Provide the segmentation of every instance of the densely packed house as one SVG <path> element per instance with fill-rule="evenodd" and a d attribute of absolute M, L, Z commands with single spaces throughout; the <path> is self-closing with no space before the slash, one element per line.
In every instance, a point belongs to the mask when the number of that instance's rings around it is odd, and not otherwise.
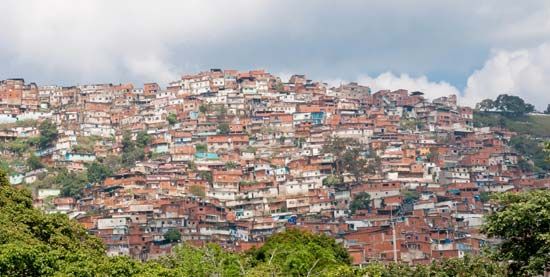
<path fill-rule="evenodd" d="M 370 91 L 369 87 L 354 83 L 331 87 L 325 83 L 308 80 L 305 75 L 294 75 L 286 82 L 263 70 L 247 71 L 213 69 L 207 72 L 184 76 L 164 87 L 151 82 L 138 89 L 131 84 L 98 84 L 67 87 L 30 85 L 20 78 L 0 81 L 0 123 L 29 119 L 54 121 L 59 133 L 54 146 L 36 151 L 37 156 L 52 168 L 65 168 L 74 172 L 84 171 L 90 163 L 103 161 L 112 156 L 121 156 L 126 148 L 124 141 L 125 132 L 136 142 L 143 133 L 149 138 L 144 146 L 146 156 L 118 169 L 102 181 L 87 184 L 77 197 L 62 197 L 59 188 L 36 188 L 34 203 L 49 212 L 67 213 L 104 241 L 110 255 L 128 255 L 144 260 L 158 257 L 171 251 L 181 241 L 199 246 L 211 241 L 238 252 L 261 244 L 269 235 L 287 228 L 300 228 L 334 237 L 345 245 L 357 265 L 373 261 L 401 261 L 411 263 L 428 263 L 432 260 L 478 253 L 488 241 L 479 232 L 483 214 L 491 209 L 484 196 L 489 192 L 522 190 L 550 186 L 550 180 L 524 174 L 518 165 L 519 156 L 507 145 L 513 133 L 500 129 L 474 128 L 472 108 L 459 106 L 455 95 L 429 100 L 419 91 L 395 90 Z M 3 141 L 40 135 L 36 127 L 13 127 L 0 131 L 0 137 Z M 32 184 L 45 169 L 17 173 L 10 177 L 11 182 Z M 165 234 L 170 230 L 177 230 L 181 236 L 178 241 L 167 241 Z M 83 138 L 94 138 L 91 147 L 82 146 Z"/>

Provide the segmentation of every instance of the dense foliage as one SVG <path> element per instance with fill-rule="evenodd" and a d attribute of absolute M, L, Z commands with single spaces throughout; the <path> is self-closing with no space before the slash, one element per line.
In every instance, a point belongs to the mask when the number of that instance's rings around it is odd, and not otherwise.
<path fill-rule="evenodd" d="M 145 132 L 141 132 L 137 133 L 135 141 L 132 138 L 132 134 L 128 131 L 123 132 L 122 145 L 122 162 L 125 167 L 130 167 L 134 165 L 136 161 L 140 161 L 144 160 L 145 156 L 145 148 L 151 143 L 151 139 L 150 135 Z"/>
<path fill-rule="evenodd" d="M 550 137 L 550 119 L 546 116 L 528 114 L 534 111 L 534 106 L 527 103 L 519 97 L 510 95 L 503 94 L 498 96 L 495 100 L 486 99 L 477 104 L 474 113 L 474 125 L 477 127 L 497 127 L 504 128 L 523 135 L 529 135 L 535 137 Z"/>
<path fill-rule="evenodd" d="M 207 149 L 207 145 L 205 144 L 196 144 L 195 147 L 197 153 L 204 153 L 208 151 Z"/>
<path fill-rule="evenodd" d="M 171 126 L 176 124 L 178 122 L 177 115 L 173 113 L 169 113 L 166 119 L 167 119 L 168 122 Z"/>
<path fill-rule="evenodd" d="M 486 99 L 477 104 L 476 107 L 477 110 L 486 111 L 496 111 L 516 116 L 523 115 L 534 111 L 535 110 L 533 105 L 525 102 L 523 99 L 517 96 L 505 94 L 501 94 L 494 100 Z"/>
<path fill-rule="evenodd" d="M 70 172 L 64 168 L 55 172 L 55 174 L 51 174 L 39 179 L 32 184 L 34 188 L 59 188 L 63 196 L 74 197 L 78 198 L 80 194 L 82 189 L 88 184 L 88 178 L 86 172 Z"/>
<path fill-rule="evenodd" d="M 58 136 L 58 132 L 56 124 L 50 121 L 50 120 L 46 120 L 42 122 L 41 122 L 39 126 L 40 135 L 39 140 L 39 144 L 40 148 L 48 148 L 53 146 Z"/>
<path fill-rule="evenodd" d="M 347 173 L 351 175 L 356 183 L 360 183 L 366 171 L 368 171 L 367 165 L 370 165 L 364 155 L 364 150 L 359 142 L 353 139 L 348 138 L 332 137 L 328 143 L 323 146 L 323 152 L 332 155 L 334 166 L 333 174 L 336 179 L 330 180 L 333 181 L 337 179 L 343 180 L 343 174 Z"/>
<path fill-rule="evenodd" d="M 498 211 L 489 216 L 483 228 L 483 232 L 492 237 L 503 239 L 494 255 L 495 260 L 507 261 L 511 261 L 509 268 L 512 275 L 534 275 L 543 273 L 544 269 L 550 265 L 550 191 L 546 190 L 538 190 L 525 193 L 510 193 L 500 194 L 495 196 L 498 203 Z"/>
<path fill-rule="evenodd" d="M 377 263 L 370 263 L 365 267 L 357 269 L 347 268 L 341 268 L 331 276 L 370 276 L 383 277 L 404 276 L 427 277 L 436 276 L 438 277 L 473 276 L 477 277 L 482 276 L 490 276 L 494 277 L 499 276 L 507 276 L 506 268 L 501 264 L 495 262 L 486 257 L 480 256 L 466 256 L 463 258 L 456 258 L 444 260 L 440 262 L 436 262 L 426 265 L 417 265 L 413 267 L 405 264 L 391 264 L 385 265 Z"/>
<path fill-rule="evenodd" d="M 521 135 L 515 136 L 510 140 L 510 146 L 516 150 L 520 154 L 524 157 L 530 158 L 535 167 L 533 169 L 536 171 L 546 171 L 550 170 L 550 161 L 548 161 L 546 153 L 543 151 L 544 145 L 541 141 L 526 135 Z"/>
<path fill-rule="evenodd" d="M 220 124 L 219 122 L 217 129 L 218 129 L 218 133 L 221 134 L 226 135 L 230 133 L 230 128 L 229 124 L 225 122 L 221 122 Z"/>
<path fill-rule="evenodd" d="M 355 214 L 356 210 L 362 210 L 369 209 L 370 203 L 370 194 L 369 194 L 365 192 L 360 192 L 355 195 L 351 203 L 350 204 L 350 210 L 352 214 Z"/>
<path fill-rule="evenodd" d="M 89 182 L 94 183 L 100 183 L 104 181 L 105 179 L 113 174 L 113 169 L 106 164 L 103 164 L 96 161 L 93 162 L 87 166 L 87 177 Z"/>
<path fill-rule="evenodd" d="M 333 239 L 323 235 L 317 235 L 292 229 L 285 232 L 273 235 L 267 241 L 261 248 L 251 251 L 252 258 L 257 271 L 261 270 L 266 275 L 302 276 L 320 275 L 328 272 L 333 268 L 344 266 L 349 267 L 351 260 L 345 248 L 339 244 Z"/>
<path fill-rule="evenodd" d="M 102 244 L 98 239 L 88 235 L 86 231 L 82 226 L 63 215 L 53 214 L 47 215 L 32 207 L 32 198 L 28 191 L 12 187 L 8 182 L 4 173 L 0 171 L 0 245 L 0 275 L 15 276 L 30 276 L 53 275 L 62 271 L 66 273 L 71 272 L 81 276 L 86 276 L 86 274 L 77 274 L 81 268 L 85 267 L 95 259 L 102 259 L 104 255 L 104 249 Z"/>
<path fill-rule="evenodd" d="M 35 170 L 39 169 L 44 168 L 44 164 L 41 162 L 40 158 L 33 154 L 31 154 L 29 158 L 28 158 L 26 162 L 27 166 L 30 170 Z"/>
<path fill-rule="evenodd" d="M 165 234 L 164 232 L 164 239 L 169 242 L 176 242 L 180 240 L 181 238 L 181 234 L 177 229 L 171 228 L 173 229 L 169 229 Z"/>

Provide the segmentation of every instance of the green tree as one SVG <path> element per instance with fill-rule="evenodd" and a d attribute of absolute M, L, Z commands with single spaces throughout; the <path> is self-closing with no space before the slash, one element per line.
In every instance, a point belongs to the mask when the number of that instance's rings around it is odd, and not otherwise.
<path fill-rule="evenodd" d="M 104 255 L 104 247 L 98 239 L 88 235 L 85 229 L 80 224 L 68 219 L 66 215 L 56 214 L 45 214 L 33 208 L 31 195 L 28 191 L 11 187 L 4 173 L 0 171 L 0 274 L 4 276 L 37 276 L 68 275 L 60 272 L 99 261 Z"/>
<path fill-rule="evenodd" d="M 342 178 L 339 176 L 334 175 L 330 175 L 323 179 L 322 184 L 329 187 L 336 186 L 342 184 L 343 182 Z"/>
<path fill-rule="evenodd" d="M 362 178 L 366 172 L 365 166 L 367 165 L 367 160 L 361 155 L 361 151 L 357 148 L 353 148 L 351 149 L 347 149 L 344 153 L 342 160 L 342 164 L 344 168 L 347 172 L 351 173 L 355 180 L 355 183 L 360 183 L 362 180 Z"/>
<path fill-rule="evenodd" d="M 223 134 L 225 135 L 230 133 L 230 127 L 228 123 L 224 122 L 218 124 L 218 132 L 219 134 Z"/>
<path fill-rule="evenodd" d="M 136 147 L 143 148 L 147 146 L 151 143 L 151 136 L 145 131 L 141 131 L 137 133 L 136 138 Z"/>
<path fill-rule="evenodd" d="M 489 192 L 484 191 L 480 192 L 479 197 L 479 198 L 482 203 L 486 203 L 489 202 L 490 198 L 491 198 L 491 194 Z"/>
<path fill-rule="evenodd" d="M 105 179 L 113 174 L 113 173 L 112 169 L 108 166 L 104 164 L 95 161 L 88 165 L 87 170 L 87 178 L 89 182 L 94 183 L 102 183 Z"/>
<path fill-rule="evenodd" d="M 201 171 L 198 173 L 199 177 L 203 180 L 205 180 L 210 184 L 212 184 L 213 180 L 212 172 L 210 171 Z"/>
<path fill-rule="evenodd" d="M 224 251 L 218 244 L 208 244 L 204 247 L 196 247 L 184 244 L 175 248 L 172 254 L 160 260 L 160 264 L 164 267 L 169 269 L 172 276 L 241 276 L 245 275 L 244 263 L 242 261 L 242 257 L 237 254 Z"/>
<path fill-rule="evenodd" d="M 345 169 L 344 166 L 344 154 L 348 148 L 357 146 L 358 145 L 357 141 L 348 138 L 332 137 L 323 147 L 323 153 L 331 154 L 334 160 L 335 170 L 335 174 L 341 175 Z"/>
<path fill-rule="evenodd" d="M 550 114 L 550 104 L 548 104 L 546 110 L 545 109 L 544 114 Z"/>
<path fill-rule="evenodd" d="M 382 276 L 386 277 L 395 276 L 479 276 L 506 276 L 506 267 L 483 256 L 471 256 L 467 255 L 463 258 L 456 258 L 446 259 L 439 261 L 435 261 L 430 264 L 424 265 L 421 264 L 413 266 L 401 263 L 397 263 L 383 264 L 375 262 L 370 263 L 364 267 L 354 269 L 352 273 L 343 275 L 332 275 L 335 276 Z M 339 272 L 346 272 L 345 267 Z"/>
<path fill-rule="evenodd" d="M 526 160 L 522 158 L 520 160 L 519 158 L 518 164 L 517 164 L 520 169 L 524 172 L 529 172 L 533 171 L 534 168 L 533 165 Z"/>
<path fill-rule="evenodd" d="M 122 151 L 123 151 L 121 159 L 124 166 L 129 167 L 134 165 L 136 161 L 141 161 L 145 159 L 145 148 L 151 141 L 151 136 L 144 131 L 140 131 L 136 136 L 136 140 L 135 143 L 132 139 L 132 134 L 128 131 L 123 132 L 122 147 L 123 145 Z"/>
<path fill-rule="evenodd" d="M 12 141 L 7 143 L 5 147 L 8 151 L 15 153 L 15 154 L 20 156 L 29 150 L 29 145 L 23 140 L 18 138 L 18 139 Z"/>
<path fill-rule="evenodd" d="M 72 197 L 77 197 L 80 195 L 81 191 L 86 185 L 88 181 L 86 172 L 70 172 L 66 169 L 62 169 L 52 174 L 50 174 L 43 178 L 41 178 L 32 185 L 38 188 L 60 188 L 63 196 Z"/>
<path fill-rule="evenodd" d="M 238 163 L 233 161 L 230 161 L 225 163 L 225 168 L 228 169 L 235 169 L 239 167 L 239 164 Z"/>
<path fill-rule="evenodd" d="M 6 161 L 2 160 L 0 160 L 0 171 L 2 171 L 7 175 L 9 176 L 11 174 L 12 170 L 11 171 L 10 163 Z"/>
<path fill-rule="evenodd" d="M 73 146 L 73 150 L 79 153 L 93 153 L 94 151 L 94 147 L 96 142 L 102 138 L 95 136 L 80 136 L 78 137 L 77 138 L 77 144 Z"/>
<path fill-rule="evenodd" d="M 48 120 L 45 120 L 40 123 L 39 128 L 40 134 L 39 143 L 39 147 L 42 148 L 48 148 L 53 146 L 55 141 L 58 137 L 58 132 L 57 127 L 52 121 Z"/>
<path fill-rule="evenodd" d="M 78 198 L 84 188 L 88 182 L 86 173 L 69 172 L 66 170 L 61 170 L 55 178 L 55 183 L 61 187 L 61 192 L 63 196 L 70 197 L 74 197 Z"/>
<path fill-rule="evenodd" d="M 520 116 L 534 111 L 534 105 L 526 103 L 523 99 L 517 96 L 505 94 L 501 94 L 493 101 L 489 99 L 486 99 L 476 105 L 476 109 L 482 111 L 487 111 L 494 110 L 511 115 L 516 116 Z"/>
<path fill-rule="evenodd" d="M 205 114 L 208 112 L 209 112 L 210 108 L 210 106 L 209 105 L 201 104 L 199 107 L 199 112 Z"/>
<path fill-rule="evenodd" d="M 400 125 L 402 129 L 414 131 L 418 129 L 422 129 L 424 125 L 422 121 L 417 119 L 404 119 L 406 120 L 401 120 Z"/>
<path fill-rule="evenodd" d="M 118 172 L 118 171 L 121 167 L 122 162 L 122 158 L 120 156 L 114 155 L 108 155 L 108 156 L 104 158 L 102 163 L 108 167 L 114 173 Z"/>
<path fill-rule="evenodd" d="M 414 203 L 420 198 L 420 194 L 416 191 L 412 190 L 408 190 L 403 193 L 403 199 L 404 203 Z"/>
<path fill-rule="evenodd" d="M 227 110 L 224 105 L 222 105 L 217 109 L 216 116 L 218 120 L 224 120 L 227 116 Z"/>
<path fill-rule="evenodd" d="M 178 122 L 177 115 L 173 113 L 169 113 L 166 119 L 167 119 L 167 120 L 169 124 L 169 125 L 173 126 L 174 125 Z"/>
<path fill-rule="evenodd" d="M 196 152 L 200 153 L 204 153 L 208 151 L 207 149 L 207 145 L 205 144 L 196 144 L 195 146 Z"/>
<path fill-rule="evenodd" d="M 178 242 L 181 238 L 181 234 L 177 229 L 173 228 L 171 229 L 170 229 L 164 233 L 164 239 L 168 242 Z"/>
<path fill-rule="evenodd" d="M 371 199 L 370 198 L 370 194 L 369 194 L 365 192 L 358 192 L 354 197 L 351 203 L 350 204 L 350 208 L 351 214 L 355 214 L 356 210 L 362 209 L 360 210 L 368 209 L 370 206 Z"/>
<path fill-rule="evenodd" d="M 510 261 L 509 269 L 511 275 L 515 276 L 526 275 L 535 275 L 542 274 L 546 268 L 550 265 L 550 222 L 550 191 L 546 190 L 536 190 L 525 193 L 507 193 L 496 195 L 496 200 L 498 204 L 498 208 L 496 212 L 488 216 L 482 230 L 486 234 L 490 237 L 495 237 L 503 239 L 503 242 L 499 244 L 496 252 L 493 257 L 497 260 L 504 261 Z"/>
<path fill-rule="evenodd" d="M 191 185 L 189 188 L 189 193 L 195 196 L 201 197 L 205 197 L 206 195 L 205 191 L 203 187 L 198 185 Z"/>
<path fill-rule="evenodd" d="M 476 104 L 476 110 L 483 111 L 490 111 L 494 109 L 495 107 L 495 103 L 493 100 L 489 99 L 486 99 Z"/>
<path fill-rule="evenodd" d="M 40 159 L 40 158 L 33 154 L 31 154 L 31 156 L 27 159 L 26 163 L 28 168 L 31 170 L 35 170 L 39 169 L 44 168 L 44 166 Z"/>
<path fill-rule="evenodd" d="M 544 143 L 527 135 L 519 135 L 511 138 L 510 142 L 510 146 L 523 156 L 530 158 L 533 162 L 535 166 L 534 171 L 546 171 L 550 170 L 550 161 L 547 160 L 547 156 L 544 150 Z"/>
<path fill-rule="evenodd" d="M 526 103 L 523 99 L 517 96 L 503 94 L 499 95 L 495 101 L 495 104 L 498 109 L 505 112 L 511 113 L 515 115 L 523 115 L 534 111 L 534 105 Z"/>
<path fill-rule="evenodd" d="M 316 276 L 324 274 L 334 267 L 341 266 L 349 266 L 351 259 L 346 249 L 332 238 L 325 235 L 318 235 L 296 229 L 289 229 L 284 232 L 273 235 L 269 238 L 263 246 L 250 252 L 254 259 L 256 267 L 260 267 L 270 271 L 270 275 L 275 274 L 283 276 Z"/>
<path fill-rule="evenodd" d="M 125 152 L 130 152 L 134 150 L 135 146 L 135 144 L 133 140 L 132 139 L 132 135 L 130 131 L 125 131 L 123 132 L 122 145 L 122 151 Z"/>

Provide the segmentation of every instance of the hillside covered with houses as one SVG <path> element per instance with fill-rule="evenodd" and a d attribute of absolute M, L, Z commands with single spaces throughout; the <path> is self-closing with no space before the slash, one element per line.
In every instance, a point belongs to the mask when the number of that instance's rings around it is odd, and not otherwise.
<path fill-rule="evenodd" d="M 34 206 L 48 213 L 63 213 L 76 220 L 105 243 L 109 256 L 125 255 L 141 260 L 151 260 L 168 254 L 181 242 L 201 246 L 213 242 L 230 251 L 243 251 L 262 246 L 268 237 L 292 227 L 330 236 L 343 245 L 355 265 L 397 261 L 410 264 L 428 264 L 435 260 L 479 254 L 483 247 L 495 243 L 479 231 L 486 215 L 494 210 L 489 198 L 492 193 L 525 191 L 550 187 L 549 163 L 540 144 L 546 138 L 515 133 L 497 124 L 479 124 L 474 114 L 502 112 L 492 107 L 482 106 L 475 109 L 459 105 L 455 95 L 428 100 L 421 91 L 394 90 L 371 91 L 367 84 L 349 83 L 335 87 L 295 74 L 286 81 L 263 70 L 246 71 L 213 69 L 206 72 L 183 76 L 164 87 L 152 82 L 136 88 L 133 84 L 94 84 L 71 86 L 42 86 L 19 79 L 0 80 L 0 111 L 1 169 L 7 172 L 12 185 L 32 189 Z"/>

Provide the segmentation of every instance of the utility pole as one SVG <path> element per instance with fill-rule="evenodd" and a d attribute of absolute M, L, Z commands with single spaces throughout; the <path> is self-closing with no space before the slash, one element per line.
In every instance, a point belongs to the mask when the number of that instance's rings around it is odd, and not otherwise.
<path fill-rule="evenodd" d="M 392 232 L 393 248 L 393 254 L 394 262 L 397 263 L 397 254 L 396 237 L 395 224 L 393 220 L 393 205 L 391 206 L 390 215 L 390 220 L 392 228 Z"/>

